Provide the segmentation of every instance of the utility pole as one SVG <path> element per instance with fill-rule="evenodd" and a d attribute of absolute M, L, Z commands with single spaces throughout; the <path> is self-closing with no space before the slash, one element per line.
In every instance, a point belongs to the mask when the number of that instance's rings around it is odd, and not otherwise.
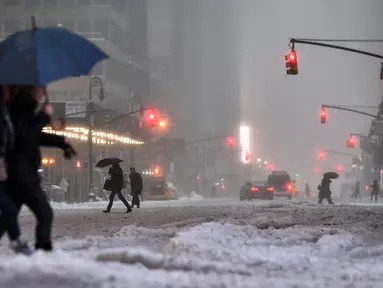
<path fill-rule="evenodd" d="M 95 76 L 90 79 L 89 86 L 89 97 L 87 110 L 88 134 L 88 193 L 91 193 L 93 188 L 93 133 L 93 116 L 92 118 L 93 105 L 92 88 L 100 87 L 99 95 L 99 99 L 101 102 L 104 98 L 103 82 L 100 77 Z M 82 201 L 84 200 L 83 193 L 80 192 L 80 200 Z"/>

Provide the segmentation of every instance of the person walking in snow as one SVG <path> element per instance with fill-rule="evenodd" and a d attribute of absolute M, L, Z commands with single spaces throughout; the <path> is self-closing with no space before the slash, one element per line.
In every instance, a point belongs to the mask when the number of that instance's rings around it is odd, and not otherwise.
<path fill-rule="evenodd" d="M 371 186 L 370 185 L 371 191 L 371 202 L 373 199 L 374 196 L 375 198 L 375 202 L 379 201 L 378 200 L 379 190 L 379 184 L 377 180 L 374 180 Z"/>
<path fill-rule="evenodd" d="M 319 196 L 318 203 L 318 204 L 322 204 L 323 199 L 326 199 L 328 203 L 334 205 L 334 204 L 331 197 L 331 192 L 330 185 L 332 181 L 331 180 L 329 177 L 323 177 L 323 178 L 320 185 L 318 187 L 319 193 L 318 198 Z"/>

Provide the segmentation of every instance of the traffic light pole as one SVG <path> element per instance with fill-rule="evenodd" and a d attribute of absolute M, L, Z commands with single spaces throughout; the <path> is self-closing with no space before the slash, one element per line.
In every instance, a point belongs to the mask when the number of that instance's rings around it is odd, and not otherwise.
<path fill-rule="evenodd" d="M 290 40 L 291 48 L 294 49 L 294 45 L 295 43 L 309 45 L 323 47 L 328 48 L 345 51 L 358 54 L 380 59 L 383 59 L 383 56 L 381 55 L 365 51 L 351 48 L 343 46 L 336 45 L 318 42 L 319 40 L 318 41 L 311 41 L 300 39 L 295 38 L 291 38 Z M 326 42 L 325 39 L 324 40 L 320 40 L 321 41 Z"/>
<path fill-rule="evenodd" d="M 357 110 L 345 107 L 333 105 L 322 105 L 322 109 L 325 108 L 327 108 L 332 109 L 345 111 L 350 112 L 367 116 L 377 119 L 378 117 L 378 116 L 373 114 L 362 111 Z"/>

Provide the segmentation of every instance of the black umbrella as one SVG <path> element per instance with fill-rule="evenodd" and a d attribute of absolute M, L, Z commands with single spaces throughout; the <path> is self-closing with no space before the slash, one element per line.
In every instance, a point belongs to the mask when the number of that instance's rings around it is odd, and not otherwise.
<path fill-rule="evenodd" d="M 118 164 L 124 161 L 118 158 L 105 158 L 101 160 L 94 166 L 101 168 L 103 168 L 114 164 Z"/>
<path fill-rule="evenodd" d="M 335 179 L 339 178 L 339 174 L 335 172 L 327 172 L 323 174 L 323 177 L 326 178 L 331 179 Z"/>

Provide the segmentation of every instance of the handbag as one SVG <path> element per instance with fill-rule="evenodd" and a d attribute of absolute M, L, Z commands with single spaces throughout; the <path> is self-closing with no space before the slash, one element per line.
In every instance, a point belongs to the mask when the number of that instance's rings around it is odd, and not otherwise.
<path fill-rule="evenodd" d="M 104 190 L 108 191 L 112 191 L 112 183 L 111 178 L 107 178 L 105 181 L 103 188 Z"/>

